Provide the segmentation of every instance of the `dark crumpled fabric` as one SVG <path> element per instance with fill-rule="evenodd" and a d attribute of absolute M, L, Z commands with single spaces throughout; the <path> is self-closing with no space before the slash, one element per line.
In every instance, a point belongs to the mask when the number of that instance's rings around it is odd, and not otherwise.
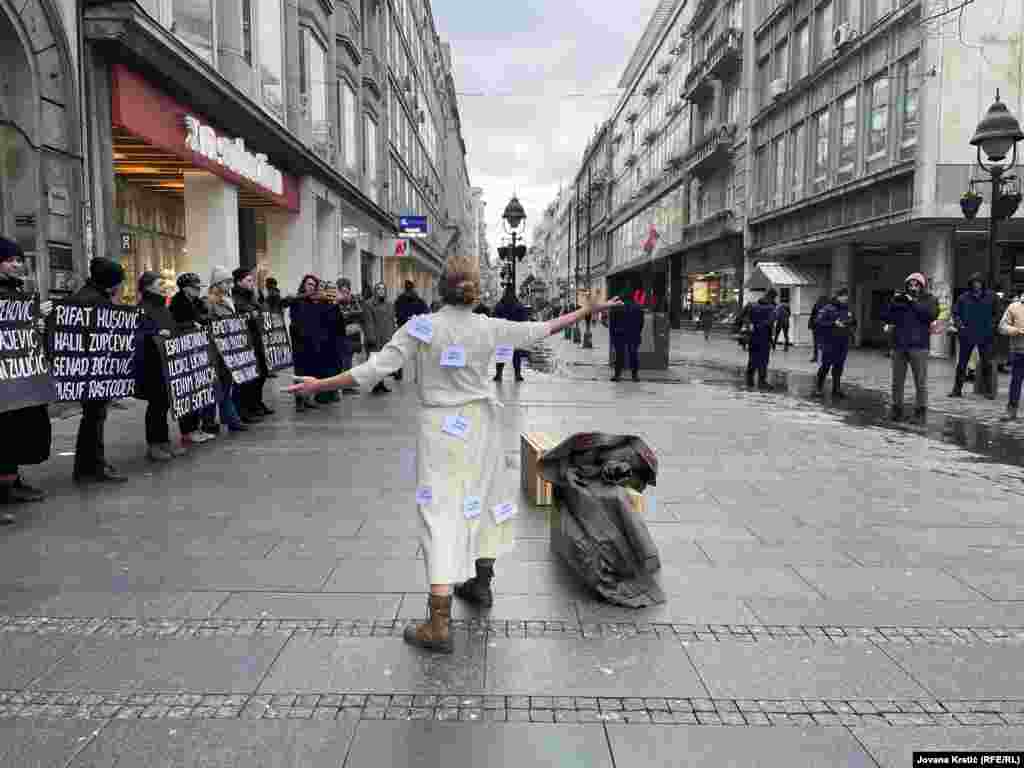
<path fill-rule="evenodd" d="M 552 534 L 552 548 L 588 586 L 609 602 L 627 607 L 640 608 L 665 602 L 665 594 L 653 576 L 660 568 L 660 558 L 646 524 L 632 509 L 625 489 L 629 487 L 642 492 L 646 486 L 656 484 L 657 460 L 650 448 L 639 437 L 589 433 L 572 436 L 544 455 L 539 465 L 541 475 L 555 486 L 555 494 L 561 513 Z"/>

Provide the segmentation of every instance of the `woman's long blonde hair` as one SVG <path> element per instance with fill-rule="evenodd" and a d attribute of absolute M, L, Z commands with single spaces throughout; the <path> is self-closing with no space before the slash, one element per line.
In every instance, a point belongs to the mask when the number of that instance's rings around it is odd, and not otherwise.
<path fill-rule="evenodd" d="M 481 281 L 479 264 L 473 257 L 456 255 L 448 258 L 439 286 L 442 299 L 447 303 L 453 305 L 474 306 L 479 302 L 481 293 Z"/>

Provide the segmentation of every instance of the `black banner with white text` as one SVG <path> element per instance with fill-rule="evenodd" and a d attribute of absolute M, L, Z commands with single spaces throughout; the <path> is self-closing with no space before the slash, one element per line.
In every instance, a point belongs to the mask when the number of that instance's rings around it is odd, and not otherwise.
<path fill-rule="evenodd" d="M 157 338 L 157 347 L 160 352 L 163 373 L 168 392 L 171 416 L 176 420 L 216 403 L 217 376 L 211 355 L 210 338 L 206 330 L 196 330 Z"/>
<path fill-rule="evenodd" d="M 263 342 L 267 371 L 268 373 L 292 367 L 293 358 L 289 334 L 283 314 L 266 312 L 262 314 Z"/>
<path fill-rule="evenodd" d="M 123 399 L 133 396 L 135 385 L 133 358 L 140 313 L 139 308 L 108 305 L 83 305 L 70 302 L 56 302 L 48 319 L 49 345 L 51 356 L 51 370 L 55 383 L 58 400 L 64 402 Z"/>
<path fill-rule="evenodd" d="M 248 318 L 241 316 L 234 316 L 211 322 L 210 335 L 225 366 L 230 373 L 235 384 L 242 384 L 260 378 L 260 367 L 249 330 Z"/>
<path fill-rule="evenodd" d="M 42 337 L 37 328 L 40 318 L 39 296 L 35 295 L 19 295 L 0 299 L 0 413 L 54 402 L 56 394 L 50 372 Z M 18 436 L 10 435 L 3 438 L 14 440 Z"/>

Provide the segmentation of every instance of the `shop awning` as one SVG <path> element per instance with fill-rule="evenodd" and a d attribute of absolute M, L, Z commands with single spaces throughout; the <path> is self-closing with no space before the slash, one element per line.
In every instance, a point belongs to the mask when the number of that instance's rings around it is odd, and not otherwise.
<path fill-rule="evenodd" d="M 761 290 L 773 287 L 789 287 L 812 286 L 817 284 L 817 279 L 811 274 L 791 265 L 779 262 L 762 262 L 755 268 L 748 283 L 748 287 L 753 290 Z"/>

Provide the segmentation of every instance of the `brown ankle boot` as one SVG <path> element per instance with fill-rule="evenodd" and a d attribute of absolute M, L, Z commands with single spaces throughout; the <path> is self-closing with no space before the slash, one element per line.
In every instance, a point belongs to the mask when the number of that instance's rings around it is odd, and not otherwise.
<path fill-rule="evenodd" d="M 452 653 L 453 647 L 450 635 L 451 595 L 430 595 L 428 600 L 429 612 L 429 619 L 422 624 L 405 626 L 404 639 L 409 644 L 441 653 Z"/>

